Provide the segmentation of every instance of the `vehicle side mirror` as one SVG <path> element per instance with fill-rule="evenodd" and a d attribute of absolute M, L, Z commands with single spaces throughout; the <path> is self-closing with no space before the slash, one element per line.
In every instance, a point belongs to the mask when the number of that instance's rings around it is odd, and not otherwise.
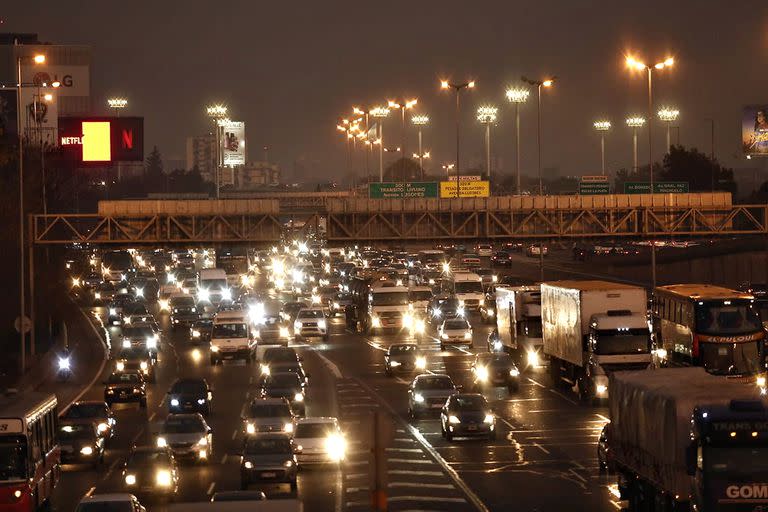
<path fill-rule="evenodd" d="M 686 471 L 689 476 L 694 476 L 696 472 L 697 464 L 698 446 L 697 442 L 693 441 L 686 447 L 685 457 L 686 461 Z"/>

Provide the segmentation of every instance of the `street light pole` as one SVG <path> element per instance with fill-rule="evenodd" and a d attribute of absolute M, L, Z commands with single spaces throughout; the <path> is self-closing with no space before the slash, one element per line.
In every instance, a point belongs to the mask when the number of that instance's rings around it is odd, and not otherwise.
<path fill-rule="evenodd" d="M 494 106 L 480 106 L 477 111 L 477 118 L 481 123 L 485 125 L 485 141 L 486 163 L 486 173 L 490 181 L 491 173 L 490 141 L 490 125 L 496 121 L 498 109 Z"/>
<path fill-rule="evenodd" d="M 389 114 L 389 108 L 381 106 L 383 107 L 375 107 L 370 111 L 370 115 L 378 120 L 378 132 L 379 154 L 379 181 L 383 183 L 383 121 Z"/>
<path fill-rule="evenodd" d="M 461 184 L 460 177 L 460 92 L 464 89 L 473 89 L 476 85 L 474 79 L 463 83 L 453 83 L 445 80 L 441 80 L 440 85 L 442 90 L 451 89 L 455 90 L 456 102 L 455 116 L 456 126 L 456 160 L 455 164 L 456 168 L 456 177 L 457 181 L 456 192 L 456 197 L 460 197 L 460 188 Z"/>
<path fill-rule="evenodd" d="M 638 172 L 638 163 L 637 140 L 637 132 L 638 128 L 643 126 L 647 122 L 642 116 L 636 115 L 632 115 L 626 119 L 626 123 L 628 127 L 632 128 L 633 134 L 633 172 L 636 173 Z"/>
<path fill-rule="evenodd" d="M 607 120 L 601 120 L 593 123 L 594 128 L 600 133 L 601 139 L 601 172 L 604 177 L 606 173 L 605 162 L 605 133 L 610 130 L 611 126 L 611 122 Z"/>
<path fill-rule="evenodd" d="M 511 88 L 506 91 L 506 98 L 515 105 L 515 140 L 516 165 L 515 169 L 516 177 L 516 190 L 517 194 L 521 194 L 521 175 L 520 132 L 520 115 L 519 110 L 520 104 L 526 102 L 530 92 L 527 88 Z"/>
<path fill-rule="evenodd" d="M 418 130 L 418 147 L 419 161 L 421 178 L 423 181 L 424 177 L 423 156 L 424 156 L 422 144 L 422 128 L 429 123 L 429 117 L 426 115 L 414 115 L 411 119 L 412 124 L 416 126 Z"/>
<path fill-rule="evenodd" d="M 116 114 L 116 117 L 120 117 L 121 110 L 127 107 L 127 99 L 123 98 L 109 98 L 107 101 L 108 107 L 114 110 Z M 119 183 L 121 180 L 121 163 L 119 160 L 117 163 L 117 179 Z"/>
<path fill-rule="evenodd" d="M 656 113 L 661 121 L 666 123 L 666 137 L 667 153 L 671 152 L 671 123 L 678 119 L 679 111 L 676 109 L 668 107 L 663 107 Z"/>

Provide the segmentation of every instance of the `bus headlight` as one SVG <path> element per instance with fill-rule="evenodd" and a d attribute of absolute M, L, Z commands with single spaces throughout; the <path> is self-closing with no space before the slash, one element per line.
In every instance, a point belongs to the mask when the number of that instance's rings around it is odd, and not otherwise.
<path fill-rule="evenodd" d="M 170 487 L 172 479 L 171 480 L 171 475 L 170 471 L 164 469 L 160 470 L 156 473 L 156 482 L 158 486 L 165 487 Z"/>
<path fill-rule="evenodd" d="M 129 474 L 125 476 L 125 481 L 126 485 L 131 486 L 136 484 L 136 476 L 132 474 Z"/>
<path fill-rule="evenodd" d="M 608 388 L 606 385 L 602 384 L 598 384 L 596 387 L 596 394 L 599 396 L 604 396 L 606 393 Z"/>
<path fill-rule="evenodd" d="M 418 356 L 416 359 L 415 364 L 416 368 L 422 370 L 426 368 L 426 366 L 427 362 L 425 357 L 423 356 Z"/>
<path fill-rule="evenodd" d="M 527 352 L 527 361 L 529 366 L 538 366 L 539 364 L 539 356 L 538 352 L 534 350 L 531 350 Z"/>
<path fill-rule="evenodd" d="M 483 366 L 480 366 L 476 367 L 475 372 L 476 378 L 480 381 L 485 381 L 489 378 L 489 373 L 487 367 Z"/>

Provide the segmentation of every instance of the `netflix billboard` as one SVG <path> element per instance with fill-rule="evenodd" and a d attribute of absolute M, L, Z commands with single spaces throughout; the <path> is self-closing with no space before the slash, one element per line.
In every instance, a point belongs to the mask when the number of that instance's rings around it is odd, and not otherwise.
<path fill-rule="evenodd" d="M 101 164 L 125 161 L 143 161 L 144 157 L 143 146 L 143 117 L 59 117 L 58 143 L 65 153 L 70 154 L 75 161 L 87 164 Z"/>

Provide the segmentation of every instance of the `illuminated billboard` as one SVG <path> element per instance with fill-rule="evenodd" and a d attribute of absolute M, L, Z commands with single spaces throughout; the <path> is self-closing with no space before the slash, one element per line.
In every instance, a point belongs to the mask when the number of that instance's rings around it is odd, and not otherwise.
<path fill-rule="evenodd" d="M 742 121 L 742 141 L 743 151 L 745 155 L 750 157 L 757 156 L 768 156 L 768 105 L 753 105 L 744 107 Z"/>
<path fill-rule="evenodd" d="M 245 143 L 244 122 L 229 121 L 223 125 L 222 143 L 223 151 L 223 164 L 228 167 L 241 166 L 245 165 L 246 158 L 245 153 Z"/>
<path fill-rule="evenodd" d="M 143 148 L 143 117 L 60 117 L 59 122 L 59 144 L 65 152 L 71 155 L 76 162 L 100 164 L 123 161 L 143 161 L 144 157 Z"/>

